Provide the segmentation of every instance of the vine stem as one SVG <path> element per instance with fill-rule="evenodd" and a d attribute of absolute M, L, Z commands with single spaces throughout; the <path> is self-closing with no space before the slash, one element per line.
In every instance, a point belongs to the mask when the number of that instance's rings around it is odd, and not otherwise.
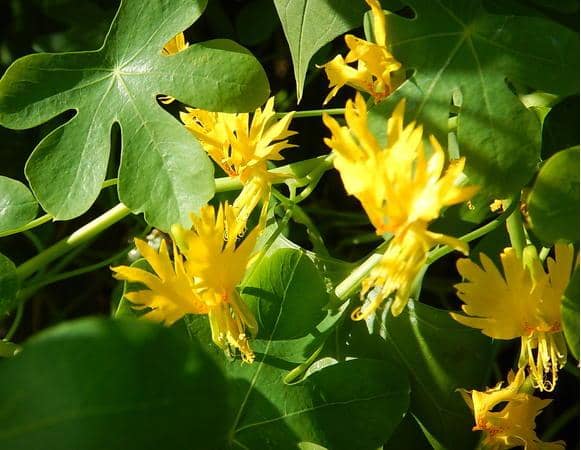
<path fill-rule="evenodd" d="M 131 212 L 126 206 L 120 203 L 92 221 L 80 228 L 69 236 L 63 239 L 17 267 L 16 273 L 21 280 L 25 279 L 37 271 L 37 270 L 63 255 L 73 248 L 89 240 L 125 217 Z"/>
<path fill-rule="evenodd" d="M 313 110 L 295 111 L 292 119 L 299 118 L 318 117 L 325 113 L 331 115 L 342 115 L 346 112 L 344 108 L 334 108 L 330 109 L 321 109 Z M 275 114 L 275 118 L 281 118 L 288 114 L 288 112 L 280 112 Z"/>
<path fill-rule="evenodd" d="M 289 164 L 268 170 L 268 172 L 277 176 L 272 181 L 273 185 L 286 183 L 291 179 L 296 181 L 300 186 L 311 182 L 313 171 L 316 175 L 321 169 L 330 167 L 329 162 L 330 155 L 323 155 L 317 157 Z M 216 192 L 225 192 L 239 190 L 242 188 L 242 183 L 237 175 L 236 177 L 221 177 L 215 179 L 215 188 Z"/>
<path fill-rule="evenodd" d="M 335 287 L 335 294 L 340 300 L 345 301 L 358 287 L 363 280 L 371 270 L 379 261 L 383 255 L 383 251 L 390 242 L 386 241 L 376 248 L 372 255 L 367 258 L 364 262 L 355 269 L 341 282 Z M 503 214 L 485 225 L 476 229 L 471 232 L 466 234 L 458 239 L 468 243 L 490 232 L 505 222 L 515 209 L 518 202 L 514 200 Z M 430 251 L 425 265 L 429 265 L 455 250 L 448 246 L 444 246 Z"/>
<path fill-rule="evenodd" d="M 377 247 L 371 256 L 370 256 L 347 276 L 344 280 L 337 285 L 335 289 L 335 294 L 339 299 L 343 301 L 347 300 L 352 293 L 356 290 L 363 280 L 371 270 L 379 261 L 383 255 L 383 251 L 389 243 L 388 240 Z"/>
<path fill-rule="evenodd" d="M 120 202 L 119 204 L 87 224 L 80 228 L 69 236 L 49 247 L 17 267 L 16 272 L 21 280 L 26 279 L 41 268 L 80 245 L 89 241 L 103 231 L 130 214 L 130 210 Z M 275 181 L 282 183 L 291 178 L 302 179 L 326 161 L 327 156 L 322 156 L 272 169 L 270 172 L 281 175 L 280 179 Z M 216 192 L 222 192 L 241 189 L 242 185 L 238 178 L 215 178 Z M 11 230 L 6 234 L 12 234 L 33 228 L 52 219 L 51 215 L 47 214 L 29 223 L 17 230 Z M 115 185 L 118 179 L 105 180 L 103 188 Z"/>
<path fill-rule="evenodd" d="M 99 269 L 108 266 L 129 253 L 132 247 L 132 246 L 126 248 L 114 255 L 106 259 L 94 264 L 66 272 L 60 273 L 49 278 L 47 278 L 37 283 L 34 283 L 27 287 L 27 289 L 35 291 L 45 286 L 64 280 L 88 273 Z"/>
<path fill-rule="evenodd" d="M 505 212 L 495 219 L 483 226 L 459 238 L 462 241 L 468 243 L 491 232 L 503 223 L 508 221 L 508 219 L 513 213 L 518 203 L 516 200 L 510 204 Z M 428 256 L 427 263 L 429 265 L 444 256 L 455 250 L 449 246 L 445 246 L 431 251 Z"/>
<path fill-rule="evenodd" d="M 526 244 L 526 237 L 523 223 L 519 208 L 515 208 L 511 214 L 506 221 L 506 225 L 511 245 L 519 258 L 522 258 L 523 249 L 525 248 Z M 518 204 L 518 200 L 515 200 L 511 203 Z"/>
<path fill-rule="evenodd" d="M 7 230 L 3 232 L 0 232 L 0 238 L 23 232 L 34 228 L 50 221 L 54 217 L 50 214 L 46 214 L 33 220 L 18 228 L 14 229 Z"/>

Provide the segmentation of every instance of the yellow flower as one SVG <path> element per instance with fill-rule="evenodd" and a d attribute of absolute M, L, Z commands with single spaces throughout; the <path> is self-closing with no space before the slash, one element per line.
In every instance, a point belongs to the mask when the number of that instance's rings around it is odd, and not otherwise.
<path fill-rule="evenodd" d="M 573 264 L 574 251 L 572 245 L 558 244 L 555 247 L 555 259 L 547 258 L 548 273 L 544 270 L 535 252 L 535 256 L 526 264 L 519 258 L 513 248 L 506 248 L 500 256 L 504 275 L 502 275 L 491 260 L 484 254 L 480 254 L 481 266 L 467 259 L 459 260 L 457 264 L 459 272 L 466 281 L 456 285 L 458 297 L 465 303 L 461 308 L 468 316 L 451 312 L 453 318 L 464 325 L 481 329 L 485 335 L 498 339 L 508 339 L 521 338 L 521 352 L 519 362 L 520 368 L 528 366 L 535 386 L 542 390 L 553 391 L 557 380 L 557 370 L 566 363 L 567 348 L 563 338 L 560 309 L 562 296 L 568 284 Z"/>
<path fill-rule="evenodd" d="M 508 378 L 509 386 L 502 388 L 502 382 L 495 387 L 482 392 L 474 390 L 470 392 L 463 392 L 464 399 L 473 411 L 476 424 L 472 430 L 484 432 L 482 447 L 488 450 L 503 450 L 522 446 L 527 450 L 562 450 L 566 447 L 564 441 L 544 442 L 539 439 L 535 432 L 535 418 L 551 401 L 550 399 L 544 400 L 523 392 L 519 392 L 525 378 L 524 370 L 520 369 L 516 375 L 510 371 Z"/>
<path fill-rule="evenodd" d="M 361 203 L 378 235 L 391 232 L 394 237 L 381 261 L 372 271 L 368 279 L 363 282 L 362 298 L 375 287 L 379 291 L 371 303 L 355 311 L 352 317 L 357 320 L 367 317 L 390 295 L 396 291 L 396 298 L 391 308 L 394 315 L 400 314 L 407 303 L 412 283 L 426 260 L 429 251 L 435 244 L 445 244 L 466 253 L 468 249 L 466 244 L 454 238 L 428 231 L 428 224 L 438 217 L 442 208 L 470 199 L 478 189 L 474 186 L 460 187 L 464 165 L 464 158 L 452 161 L 444 173 L 445 152 L 434 137 L 430 135 L 431 152 L 428 156 L 424 148 L 422 127 L 413 122 L 404 127 L 405 101 L 399 103 L 387 123 L 387 145 L 383 148 L 369 130 L 367 120 L 367 108 L 362 96 L 358 92 L 354 101 L 347 101 L 345 115 L 347 126 L 341 126 L 328 115 L 323 116 L 323 121 L 333 135 L 324 142 L 335 152 L 334 165 L 339 172 L 347 193 L 356 197 Z"/>
<path fill-rule="evenodd" d="M 210 157 L 231 177 L 238 177 L 245 186 L 233 206 L 240 211 L 241 218 L 245 221 L 259 201 L 265 202 L 260 218 L 265 218 L 266 207 L 272 181 L 276 179 L 276 175 L 268 172 L 268 161 L 282 160 L 281 151 L 296 146 L 288 143 L 288 138 L 297 133 L 288 129 L 294 113 L 288 113 L 280 120 L 276 122 L 274 110 L 274 98 L 269 98 L 263 111 L 259 108 L 255 111 L 251 121 L 248 113 L 234 114 L 229 113 L 211 112 L 199 109 L 187 108 L 187 112 L 180 115 L 181 120 L 192 134 L 197 137 Z"/>
<path fill-rule="evenodd" d="M 155 273 L 133 267 L 121 266 L 112 268 L 117 279 L 144 284 L 148 288 L 124 294 L 136 309 L 150 308 L 144 317 L 170 325 L 187 314 L 208 314 L 213 341 L 225 351 L 235 348 L 241 352 L 244 361 L 253 362 L 254 355 L 249 345 L 246 329 L 255 334 L 257 330 L 256 320 L 237 292 L 236 287 L 242 280 L 258 235 L 258 228 L 252 230 L 241 243 L 237 244 L 242 225 L 236 218 L 236 211 L 227 203 L 220 206 L 216 214 L 214 208 L 208 205 L 202 208 L 199 216 L 192 215 L 193 228 L 189 231 L 180 226 L 171 227 L 174 236 L 173 265 L 170 259 L 167 247 L 163 241 L 158 252 L 149 247 L 146 242 L 136 239 L 136 246 Z"/>
<path fill-rule="evenodd" d="M 163 54 L 168 55 L 172 55 L 177 53 L 187 48 L 190 44 L 186 42 L 183 32 L 179 33 L 166 43 L 162 50 Z"/>
<path fill-rule="evenodd" d="M 391 309 L 392 315 L 397 316 L 403 311 L 409 300 L 414 280 L 425 264 L 430 249 L 437 244 L 447 244 L 460 251 L 467 252 L 466 244 L 448 236 L 428 231 L 423 224 L 418 223 L 409 227 L 401 234 L 394 237 L 378 264 L 372 269 L 368 277 L 363 281 L 361 294 L 362 300 L 371 292 L 372 300 L 366 303 L 360 308 L 355 309 L 352 315 L 353 320 L 359 320 L 364 319 L 374 312 L 391 294 L 395 293 Z"/>
<path fill-rule="evenodd" d="M 189 43 L 185 42 L 185 37 L 183 33 L 179 33 L 164 45 L 162 53 L 167 56 L 175 54 L 189 47 Z M 162 96 L 158 98 L 162 103 L 166 104 L 170 104 L 175 101 L 175 98 L 168 96 Z"/>
<path fill-rule="evenodd" d="M 385 15 L 378 0 L 365 0 L 372 10 L 374 42 L 369 42 L 349 34 L 344 37 L 349 50 L 345 58 L 340 55 L 322 66 L 330 82 L 329 86 L 332 90 L 325 99 L 323 103 L 328 103 L 344 85 L 348 85 L 358 90 L 366 92 L 372 95 L 377 103 L 388 95 L 401 83 L 402 79 L 392 80 L 392 73 L 400 69 L 401 65 L 388 50 L 386 44 L 386 26 Z M 357 68 L 348 65 L 357 61 Z"/>
<path fill-rule="evenodd" d="M 490 205 L 489 207 L 491 212 L 502 212 L 504 209 L 503 201 L 498 199 L 495 199 Z"/>

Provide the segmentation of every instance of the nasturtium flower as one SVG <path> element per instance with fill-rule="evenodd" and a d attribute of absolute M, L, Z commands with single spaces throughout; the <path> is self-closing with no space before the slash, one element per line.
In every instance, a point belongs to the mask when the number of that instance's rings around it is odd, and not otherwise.
<path fill-rule="evenodd" d="M 350 50 L 344 59 L 340 54 L 329 62 L 323 65 L 330 84 L 331 91 L 325 99 L 324 104 L 328 103 L 344 85 L 348 85 L 360 91 L 368 92 L 378 102 L 391 93 L 402 80 L 396 76 L 391 75 L 401 68 L 401 64 L 393 56 L 388 49 L 386 43 L 386 24 L 385 15 L 378 0 L 365 0 L 372 10 L 374 42 L 370 42 L 356 37 L 350 34 L 345 35 L 345 42 Z M 357 61 L 357 68 L 348 65 Z"/>
<path fill-rule="evenodd" d="M 473 427 L 473 431 L 483 431 L 482 449 L 490 450 L 503 450 L 521 446 L 528 450 L 562 450 L 566 447 L 564 441 L 544 442 L 539 439 L 535 431 L 535 418 L 552 400 L 548 399 L 544 400 L 529 394 L 520 390 L 525 380 L 524 370 L 520 369 L 516 375 L 510 371 L 508 378 L 509 385 L 502 389 L 502 382 L 495 387 L 482 392 L 476 390 L 462 393 L 466 402 L 473 411 L 476 425 Z"/>
<path fill-rule="evenodd" d="M 179 33 L 164 45 L 162 53 L 167 56 L 175 54 L 189 47 L 189 43 L 185 39 L 184 33 Z M 158 98 L 162 103 L 166 104 L 170 104 L 175 101 L 175 98 L 168 96 L 162 96 Z"/>
<path fill-rule="evenodd" d="M 459 260 L 456 267 L 465 281 L 456 285 L 457 295 L 464 303 L 462 309 L 467 315 L 451 313 L 453 318 L 464 325 L 480 329 L 486 335 L 496 339 L 521 339 L 521 351 L 518 366 L 522 368 L 528 366 L 535 386 L 541 390 L 552 391 L 556 385 L 558 369 L 566 363 L 567 349 L 562 330 L 560 307 L 563 294 L 569 282 L 574 258 L 574 251 L 572 245 L 559 244 L 555 245 L 555 258 L 548 257 L 546 273 L 535 251 L 533 257 L 520 259 L 513 248 L 506 248 L 500 256 L 504 276 L 486 254 L 480 254 L 481 266 L 467 258 Z M 525 250 L 524 255 L 530 254 L 531 247 Z"/>
<path fill-rule="evenodd" d="M 247 331 L 254 335 L 257 331 L 257 323 L 252 313 L 241 298 L 236 288 L 243 278 L 258 236 L 258 228 L 253 229 L 241 242 L 240 237 L 243 226 L 236 217 L 236 210 L 226 202 L 218 208 L 217 212 L 209 205 L 202 207 L 199 216 L 192 214 L 193 229 L 185 229 L 180 226 L 171 227 L 174 238 L 173 265 L 166 245 L 164 241 L 157 252 L 146 243 L 136 238 L 136 245 L 142 255 L 151 267 L 154 273 L 135 267 L 120 266 L 112 268 L 117 279 L 144 284 L 146 288 L 124 294 L 136 310 L 149 308 L 143 317 L 170 325 L 187 314 L 208 314 L 213 341 L 221 348 L 228 352 L 232 349 L 238 349 L 246 362 L 253 362 L 254 354 L 249 345 Z"/>
<path fill-rule="evenodd" d="M 354 101 L 347 101 L 345 113 L 346 126 L 340 126 L 335 119 L 327 115 L 323 115 L 323 121 L 333 135 L 324 142 L 335 152 L 334 165 L 339 172 L 347 193 L 356 197 L 366 212 L 378 235 L 393 233 L 393 238 L 383 258 L 363 283 L 362 298 L 374 288 L 378 291 L 372 302 L 355 311 L 352 317 L 357 320 L 367 317 L 392 294 L 397 293 L 390 309 L 394 315 L 400 314 L 406 306 L 413 281 L 426 260 L 429 251 L 435 244 L 446 244 L 467 254 L 468 246 L 458 239 L 429 231 L 428 224 L 439 216 L 442 208 L 468 200 L 477 190 L 476 186 L 460 187 L 463 176 L 464 158 L 452 161 L 444 172 L 446 156 L 443 149 L 433 136 L 429 137 L 431 153 L 427 154 L 423 141 L 423 129 L 413 122 L 404 127 L 405 101 L 399 103 L 387 123 L 387 145 L 382 147 L 368 128 L 366 103 L 358 92 Z"/>
<path fill-rule="evenodd" d="M 288 129 L 294 113 L 290 112 L 279 120 L 275 120 L 274 98 L 270 98 L 263 109 L 257 108 L 251 119 L 248 113 L 235 114 L 231 113 L 211 112 L 200 109 L 187 108 L 187 112 L 180 114 L 181 120 L 192 134 L 197 137 L 208 154 L 224 171 L 228 176 L 239 177 L 244 186 L 233 206 L 239 211 L 241 217 L 246 220 L 260 200 L 264 202 L 261 218 L 265 217 L 266 207 L 272 182 L 277 179 L 278 175 L 268 172 L 268 161 L 284 160 L 280 151 L 297 146 L 288 142 L 288 138 L 297 133 Z"/>

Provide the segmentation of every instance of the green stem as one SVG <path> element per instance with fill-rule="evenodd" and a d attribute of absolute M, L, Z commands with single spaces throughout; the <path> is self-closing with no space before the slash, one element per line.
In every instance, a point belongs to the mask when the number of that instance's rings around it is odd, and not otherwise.
<path fill-rule="evenodd" d="M 35 219 L 20 227 L 2 232 L 0 232 L 0 238 L 23 232 L 39 226 L 50 221 L 54 217 L 50 214 L 46 214 L 42 216 Z"/>
<path fill-rule="evenodd" d="M 273 188 L 272 191 L 273 195 L 290 211 L 295 222 L 299 223 L 305 226 L 310 240 L 313 245 L 315 252 L 320 254 L 323 256 L 329 256 L 328 250 L 327 250 L 322 237 L 320 233 L 308 215 L 295 203 L 294 199 L 289 199 L 282 194 L 277 189 Z"/>
<path fill-rule="evenodd" d="M 19 302 L 17 307 L 16 314 L 14 320 L 4 338 L 4 340 L 9 341 L 11 341 L 19 326 L 21 322 L 21 320 L 23 316 L 24 306 L 24 302 Z"/>
<path fill-rule="evenodd" d="M 63 239 L 17 267 L 16 272 L 21 280 L 26 279 L 38 270 L 75 247 L 89 240 L 128 215 L 130 211 L 126 206 L 120 203 L 102 215 L 80 228 L 69 236 Z"/>
<path fill-rule="evenodd" d="M 278 237 L 281 233 L 283 228 L 292 216 L 292 211 L 287 209 L 284 216 L 278 224 L 276 230 L 271 234 L 262 248 L 253 261 L 252 266 L 249 272 L 245 277 L 246 280 L 250 279 L 256 269 L 270 248 L 274 243 Z"/>
<path fill-rule="evenodd" d="M 346 300 L 358 287 L 362 281 L 382 257 L 383 251 L 390 242 L 386 241 L 376 248 L 373 254 L 369 257 L 348 276 L 340 283 L 335 287 L 335 295 L 341 300 Z M 468 243 L 490 232 L 505 222 L 516 206 L 517 202 L 512 202 L 508 209 L 502 215 L 485 225 L 459 238 L 461 240 Z M 446 246 L 430 251 L 426 264 L 431 264 L 438 259 L 454 251 L 454 249 Z"/>
<path fill-rule="evenodd" d="M 32 290 L 37 290 L 42 287 L 87 273 L 97 270 L 109 265 L 127 254 L 134 246 L 131 246 L 104 260 L 88 266 L 83 267 L 56 275 L 45 279 L 37 283 L 31 284 L 26 288 Z"/>
<path fill-rule="evenodd" d="M 272 169 L 267 172 L 277 175 L 277 179 L 273 180 L 273 184 L 281 184 L 286 182 L 290 179 L 300 181 L 305 180 L 302 185 L 307 184 L 310 179 L 309 175 L 328 163 L 324 162 L 329 158 L 329 154 L 289 164 Z M 216 192 L 225 192 L 239 190 L 244 186 L 238 177 L 221 177 L 215 179 L 215 188 Z"/>
<path fill-rule="evenodd" d="M 294 118 L 300 118 L 317 117 L 321 116 L 325 113 L 331 115 L 342 115 L 346 112 L 344 108 L 333 108 L 329 109 L 321 109 L 313 110 L 295 111 L 293 117 Z M 275 118 L 280 118 L 284 117 L 287 113 L 283 112 L 275 113 Z"/>
<path fill-rule="evenodd" d="M 373 254 L 370 256 L 361 264 L 355 269 L 340 283 L 335 287 L 335 294 L 342 302 L 348 299 L 358 287 L 362 281 L 379 261 L 383 255 L 383 252 L 389 243 L 388 240 L 377 247 Z"/>
<path fill-rule="evenodd" d="M 33 232 L 29 230 L 26 230 L 21 233 L 32 243 L 34 247 L 36 252 L 40 252 L 44 250 L 45 246 L 38 236 L 36 236 Z"/>
<path fill-rule="evenodd" d="M 518 202 L 513 201 L 505 212 L 501 215 L 485 225 L 459 238 L 462 241 L 468 243 L 487 234 L 509 219 L 506 218 L 511 216 Z M 454 249 L 448 246 L 445 246 L 432 250 L 429 254 L 426 264 L 429 265 L 446 255 L 454 251 Z"/>
<path fill-rule="evenodd" d="M 305 200 L 314 190 L 318 184 L 324 173 L 328 170 L 333 167 L 333 162 L 334 154 L 331 153 L 324 158 L 318 166 L 314 168 L 311 172 L 304 177 L 296 180 L 295 182 L 298 186 L 306 184 L 306 187 L 301 191 L 299 195 L 293 198 L 293 202 L 297 204 Z"/>
<path fill-rule="evenodd" d="M 523 223 L 519 208 L 514 208 L 514 209 L 506 221 L 506 225 L 512 247 L 515 251 L 518 257 L 521 258 L 523 250 L 526 245 L 526 237 Z M 518 204 L 518 200 L 515 200 L 511 203 Z"/>
<path fill-rule="evenodd" d="M 283 378 L 283 382 L 288 385 L 295 384 L 299 382 L 303 379 L 305 373 L 317 358 L 320 353 L 324 347 L 326 339 L 309 357 L 306 361 L 296 367 L 292 370 Z"/>

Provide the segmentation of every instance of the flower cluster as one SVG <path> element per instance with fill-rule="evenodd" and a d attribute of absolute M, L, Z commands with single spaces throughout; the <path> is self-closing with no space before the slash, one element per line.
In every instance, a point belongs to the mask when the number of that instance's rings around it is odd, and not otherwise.
<path fill-rule="evenodd" d="M 216 208 L 207 204 L 196 214 L 191 214 L 192 226 L 189 230 L 175 224 L 171 230 L 172 252 L 163 241 L 158 251 L 137 239 L 136 246 L 152 270 L 123 266 L 113 268 L 116 278 L 141 284 L 145 288 L 124 294 L 135 309 L 144 310 L 144 317 L 170 325 L 188 314 L 208 315 L 213 341 L 227 353 L 239 352 L 246 363 L 255 359 L 249 340 L 257 331 L 257 321 L 236 290 L 252 261 L 257 238 L 263 229 L 273 183 L 282 177 L 268 170 L 270 161 L 282 161 L 281 151 L 295 146 L 288 139 L 296 133 L 288 129 L 294 113 L 288 113 L 277 121 L 274 109 L 274 99 L 270 98 L 263 109 L 259 108 L 251 115 L 207 111 L 187 107 L 179 118 L 215 163 L 230 177 L 236 177 L 244 186 L 233 204 L 223 203 Z M 405 120 L 406 100 L 398 102 L 386 123 L 386 143 L 382 144 L 369 128 L 367 102 L 358 91 L 345 105 L 344 125 L 325 113 L 322 120 L 332 135 L 323 141 L 332 151 L 334 165 L 348 194 L 357 198 L 379 237 L 387 235 L 391 238 L 382 257 L 363 280 L 360 294 L 363 304 L 352 312 L 352 320 L 366 319 L 387 302 L 394 317 L 401 314 L 412 296 L 414 283 L 428 262 L 429 251 L 440 244 L 468 255 L 468 244 L 458 238 L 430 231 L 430 226 L 446 207 L 469 201 L 478 190 L 478 186 L 464 185 L 464 157 L 447 162 L 446 152 L 435 137 L 425 133 L 421 124 Z M 484 391 L 462 391 L 475 419 L 474 431 L 483 431 L 482 447 L 497 450 L 523 446 L 527 449 L 563 449 L 563 442 L 542 442 L 535 433 L 535 418 L 551 401 L 534 397 L 531 387 L 550 392 L 555 388 L 559 370 L 566 362 L 567 350 L 562 331 L 560 305 L 574 265 L 573 246 L 559 243 L 544 267 L 534 247 L 528 246 L 520 256 L 514 248 L 506 248 L 500 256 L 502 273 L 484 253 L 479 264 L 468 259 L 459 260 L 457 266 L 463 281 L 455 286 L 465 314 L 451 313 L 454 319 L 495 339 L 521 339 L 521 347 L 517 373 L 508 373 L 508 385 L 503 388 L 502 383 Z M 371 7 L 374 43 L 349 35 L 344 38 L 350 50 L 344 59 L 340 54 L 323 66 L 332 87 L 325 104 L 346 84 L 366 93 L 376 102 L 383 100 L 401 83 L 402 66 L 388 50 L 386 17 L 378 0 L 364 0 Z M 181 33 L 166 45 L 163 52 L 169 56 L 188 47 Z M 261 202 L 259 223 L 247 233 L 247 220 Z M 493 211 L 504 204 L 500 201 L 494 201 Z M 161 102 L 170 103 L 173 98 L 163 97 Z"/>
<path fill-rule="evenodd" d="M 445 207 L 470 200 L 477 190 L 476 186 L 462 186 L 464 158 L 451 161 L 445 171 L 445 152 L 433 135 L 427 138 L 430 149 L 426 150 L 422 126 L 412 122 L 405 125 L 405 99 L 398 103 L 387 123 L 387 144 L 381 145 L 368 127 L 367 104 L 358 91 L 354 99 L 346 102 L 344 127 L 327 114 L 322 117 L 332 136 L 324 141 L 334 152 L 334 166 L 339 172 L 346 191 L 358 199 L 378 235 L 390 234 L 392 238 L 385 253 L 362 284 L 361 299 L 367 302 L 351 314 L 354 320 L 366 319 L 392 295 L 391 312 L 395 317 L 402 312 L 410 298 L 414 280 L 426 264 L 428 253 L 435 245 L 443 244 L 467 254 L 467 244 L 455 238 L 429 231 L 428 226 Z M 499 450 L 522 446 L 527 449 L 563 449 L 564 442 L 541 442 L 535 432 L 535 418 L 550 401 L 539 399 L 526 390 L 527 366 L 533 388 L 551 392 L 556 385 L 558 371 L 566 362 L 567 350 L 562 331 L 560 305 L 573 268 L 574 253 L 572 245 L 556 244 L 554 259 L 549 258 L 546 272 L 533 246 L 526 248 L 522 258 L 510 247 L 501 254 L 504 277 L 486 255 L 481 255 L 481 266 L 468 259 L 460 259 L 458 269 L 465 281 L 456 286 L 465 314 L 451 313 L 453 318 L 465 325 L 481 329 L 485 335 L 498 339 L 522 339 L 517 373 L 508 375 L 509 384 L 505 389 L 500 384 L 483 392 L 475 390 L 464 393 L 465 400 L 473 411 L 476 423 L 474 430 L 484 432 L 483 448 Z M 325 104 L 346 84 L 369 94 L 375 102 L 381 101 L 398 86 L 401 66 L 387 49 L 385 16 L 377 0 L 365 0 L 372 9 L 374 44 L 347 34 L 345 40 L 350 50 L 345 59 L 339 55 L 323 66 L 332 87 Z M 502 203 L 497 200 L 491 207 L 494 212 Z M 357 68 L 347 65 L 357 61 Z"/>
<path fill-rule="evenodd" d="M 392 313 L 397 316 L 402 312 L 408 301 L 413 281 L 425 263 L 430 249 L 438 244 L 446 244 L 467 254 L 468 247 L 465 243 L 452 237 L 428 231 L 428 224 L 440 215 L 442 208 L 468 200 L 478 190 L 475 186 L 460 187 L 463 176 L 464 158 L 452 161 L 444 172 L 445 152 L 433 136 L 428 137 L 432 153 L 427 153 L 423 139 L 424 135 L 422 127 L 412 122 L 404 127 L 405 100 L 399 103 L 387 123 L 387 146 L 381 146 L 368 128 L 366 103 L 358 92 L 355 99 L 347 102 L 345 110 L 346 126 L 341 126 L 331 116 L 324 116 L 324 122 L 333 135 L 324 141 L 335 153 L 334 164 L 340 174 L 347 193 L 356 197 L 366 212 L 378 235 L 391 232 L 393 238 L 382 259 L 363 283 L 362 300 L 373 288 L 378 289 L 373 301 L 352 313 L 355 320 L 364 319 L 374 312 L 392 293 L 396 295 L 391 307 Z"/>
<path fill-rule="evenodd" d="M 254 355 L 248 343 L 247 329 L 252 335 L 257 332 L 257 322 L 237 292 L 236 287 L 242 280 L 260 229 L 254 228 L 239 245 L 237 241 L 240 230 L 240 222 L 236 219 L 237 211 L 226 202 L 220 206 L 216 212 L 210 204 L 203 207 L 199 216 L 192 214 L 193 229 L 185 229 L 178 225 L 173 227 L 174 242 L 172 262 L 164 240 L 157 252 L 146 243 L 136 238 L 136 246 L 150 266 L 154 273 L 135 267 L 119 266 L 112 269 L 117 279 L 144 284 L 148 288 L 124 294 L 136 309 L 149 308 L 143 317 L 170 325 L 188 314 L 207 314 L 210 322 L 213 341 L 227 352 L 232 348 L 239 350 L 244 361 L 253 362 Z"/>
<path fill-rule="evenodd" d="M 288 129 L 294 113 L 290 112 L 279 121 L 275 120 L 274 105 L 274 98 L 269 98 L 264 109 L 256 109 L 251 121 L 248 113 L 236 114 L 204 111 L 200 109 L 188 108 L 179 116 L 187 129 L 198 139 L 208 154 L 229 177 L 238 177 L 245 186 L 233 205 L 240 210 L 240 217 L 246 220 L 257 204 L 263 202 L 261 218 L 265 218 L 267 200 L 270 195 L 270 185 L 278 176 L 267 171 L 269 161 L 283 160 L 280 151 L 296 146 L 289 143 L 287 139 L 297 133 Z"/>
<path fill-rule="evenodd" d="M 135 267 L 119 266 L 112 269 L 117 279 L 143 284 L 146 289 L 126 293 L 125 298 L 131 302 L 134 309 L 145 310 L 144 318 L 170 325 L 188 314 L 208 315 L 213 341 L 228 354 L 239 351 L 244 362 L 253 362 L 254 356 L 248 338 L 256 334 L 258 326 L 253 314 L 246 305 L 237 290 L 252 259 L 257 238 L 264 228 L 271 183 L 277 179 L 277 175 L 268 172 L 268 161 L 283 159 L 279 152 L 293 146 L 287 139 L 295 133 L 288 129 L 293 113 L 288 113 L 278 122 L 274 116 L 274 99 L 270 98 L 263 109 L 257 108 L 250 121 L 249 113 L 231 114 L 188 108 L 180 115 L 184 124 L 200 142 L 211 158 L 230 176 L 239 178 L 243 185 L 242 191 L 231 205 L 227 203 L 220 204 L 216 210 L 210 205 L 204 206 L 199 213 L 191 215 L 192 229 L 185 229 L 180 225 L 174 225 L 171 230 L 173 241 L 173 259 L 164 241 L 157 252 L 144 241 L 136 239 L 136 246 L 151 268 L 152 272 Z M 181 33 L 166 45 L 163 52 L 170 55 L 188 46 Z M 258 226 L 245 235 L 247 220 L 259 202 L 263 202 Z M 164 103 L 172 102 L 172 98 L 163 98 Z"/>
<path fill-rule="evenodd" d="M 550 402 L 526 393 L 522 387 L 527 367 L 534 388 L 544 391 L 552 391 L 556 386 L 558 371 L 567 361 L 567 349 L 562 330 L 560 306 L 574 263 L 574 250 L 572 245 L 558 243 L 555 247 L 555 257 L 547 259 L 547 270 L 544 269 L 535 248 L 528 245 L 521 258 L 514 248 L 506 248 L 500 255 L 502 274 L 486 254 L 480 254 L 480 265 L 468 259 L 458 260 L 457 268 L 465 281 L 456 285 L 458 296 L 464 303 L 462 309 L 466 315 L 451 312 L 453 318 L 464 325 L 480 329 L 486 335 L 496 339 L 522 339 L 517 376 L 509 375 L 509 387 L 500 390 L 500 385 L 484 392 L 472 391 L 472 398 L 466 400 L 475 413 L 476 425 L 473 430 L 484 431 L 484 444 L 490 449 L 506 449 L 521 445 L 527 448 L 550 449 L 555 450 L 564 448 L 564 442 L 545 443 L 539 440 L 534 432 L 536 415 Z M 494 410 L 495 405 L 506 402 L 501 411 Z"/>

